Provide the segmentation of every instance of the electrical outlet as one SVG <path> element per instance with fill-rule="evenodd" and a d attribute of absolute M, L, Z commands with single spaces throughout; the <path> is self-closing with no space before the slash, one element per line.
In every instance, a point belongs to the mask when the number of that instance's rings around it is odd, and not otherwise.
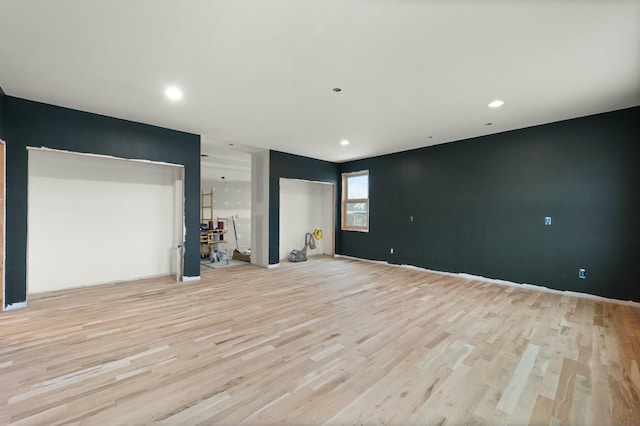
<path fill-rule="evenodd" d="M 586 270 L 584 268 L 580 268 L 579 271 L 579 278 L 582 279 L 586 279 Z"/>
<path fill-rule="evenodd" d="M 394 249 L 392 248 L 390 248 L 390 254 L 394 254 Z"/>
<path fill-rule="evenodd" d="M 551 217 L 545 217 L 545 225 L 551 225 L 552 222 Z"/>
<path fill-rule="evenodd" d="M 410 222 L 414 222 L 414 216 L 410 216 Z"/>

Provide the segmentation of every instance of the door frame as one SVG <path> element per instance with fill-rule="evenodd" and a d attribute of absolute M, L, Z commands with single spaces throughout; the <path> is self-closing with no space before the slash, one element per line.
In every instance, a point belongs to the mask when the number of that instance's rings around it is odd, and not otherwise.
<path fill-rule="evenodd" d="M 0 195 L 2 199 L 2 237 L 1 241 L 2 245 L 2 273 L 0 279 L 1 280 L 2 292 L 1 306 L 0 313 L 5 310 L 6 303 L 5 286 L 6 264 L 6 162 L 6 142 L 0 139 L 0 145 L 3 153 L 2 170 L 3 184 L 0 190 L 2 191 Z"/>
<path fill-rule="evenodd" d="M 179 164 L 164 162 L 141 159 L 127 158 L 101 154 L 86 153 L 73 151 L 56 149 L 52 148 L 27 146 L 26 148 L 28 153 L 31 151 L 38 151 L 76 155 L 82 157 L 93 157 L 111 160 L 127 161 L 129 162 L 150 164 L 171 167 L 179 170 L 179 175 L 182 182 L 182 193 L 181 208 L 182 212 L 180 224 L 182 241 L 180 242 L 181 248 L 178 252 L 180 253 L 178 263 L 179 272 L 178 275 L 184 277 L 184 251 L 186 231 L 185 225 L 185 204 L 184 189 L 185 167 L 183 164 Z M 29 290 L 29 229 L 27 229 L 27 251 L 26 256 L 27 260 L 26 271 L 26 291 L 25 304 L 27 303 L 30 295 Z M 27 204 L 27 223 L 29 223 L 29 214 L 31 213 Z M 174 226 L 179 225 L 176 222 Z M 29 182 L 26 184 L 29 186 Z"/>
<path fill-rule="evenodd" d="M 336 184 L 332 182 L 295 178 L 279 177 L 279 185 L 282 180 L 303 182 L 311 184 L 323 185 L 331 188 L 331 220 L 330 218 L 331 226 L 329 235 L 331 236 L 330 254 L 324 254 L 335 258 L 335 242 L 336 236 L 335 227 L 336 205 L 335 195 L 336 193 Z M 280 194 L 278 205 L 279 213 L 283 205 Z M 278 251 L 280 251 L 280 234 L 281 230 L 279 230 L 278 241 Z"/>

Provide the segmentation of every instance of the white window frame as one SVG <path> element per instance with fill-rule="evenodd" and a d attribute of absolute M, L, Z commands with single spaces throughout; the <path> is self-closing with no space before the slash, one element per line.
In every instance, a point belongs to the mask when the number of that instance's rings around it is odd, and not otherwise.
<path fill-rule="evenodd" d="M 353 199 L 348 199 L 348 179 L 352 177 L 361 176 L 365 175 L 369 177 L 369 170 L 364 170 L 355 172 L 342 173 L 342 185 L 341 230 L 365 232 L 369 232 L 370 212 L 369 198 Z M 366 204 L 366 224 L 363 226 L 348 226 L 346 222 L 347 217 L 346 210 L 347 203 L 362 203 Z M 369 194 L 369 184 L 370 182 L 368 178 L 368 183 L 367 194 Z"/>

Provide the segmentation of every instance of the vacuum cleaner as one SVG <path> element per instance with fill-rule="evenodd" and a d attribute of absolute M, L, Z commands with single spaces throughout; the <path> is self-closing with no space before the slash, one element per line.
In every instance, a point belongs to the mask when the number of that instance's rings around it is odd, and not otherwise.
<path fill-rule="evenodd" d="M 304 247 L 300 250 L 295 249 L 291 251 L 287 259 L 292 262 L 298 262 L 307 261 L 307 248 L 316 249 L 316 241 L 314 237 L 311 233 L 305 233 L 305 243 Z"/>

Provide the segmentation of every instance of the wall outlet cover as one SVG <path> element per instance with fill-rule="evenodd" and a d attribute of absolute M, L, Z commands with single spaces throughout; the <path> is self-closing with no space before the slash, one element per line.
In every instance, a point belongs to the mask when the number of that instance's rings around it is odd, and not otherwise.
<path fill-rule="evenodd" d="M 545 217 L 545 225 L 551 225 L 551 217 Z"/>

